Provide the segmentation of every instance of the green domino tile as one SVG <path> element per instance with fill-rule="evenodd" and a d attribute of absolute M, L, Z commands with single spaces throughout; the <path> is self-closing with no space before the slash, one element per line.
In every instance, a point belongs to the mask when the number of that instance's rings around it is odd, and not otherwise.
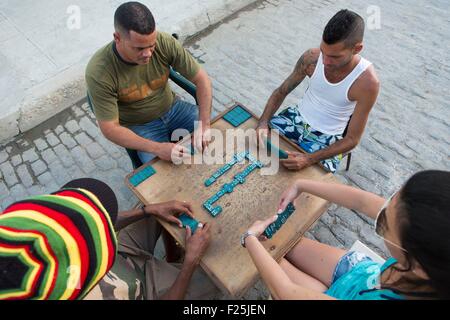
<path fill-rule="evenodd" d="M 135 187 L 136 187 L 141 183 L 156 173 L 156 170 L 151 166 L 147 166 L 142 170 L 136 173 L 132 176 L 129 178 L 129 182 Z"/>
<path fill-rule="evenodd" d="M 218 192 L 204 203 L 203 206 L 213 217 L 215 217 L 222 212 L 222 207 L 220 206 L 213 207 L 212 205 L 216 202 L 222 197 L 226 194 L 232 193 L 236 186 L 240 184 L 244 184 L 247 176 L 251 174 L 255 169 L 263 167 L 262 163 L 254 159 L 247 151 L 243 153 L 235 154 L 232 161 L 228 163 L 213 174 L 214 175 L 205 181 L 205 186 L 209 186 L 215 182 L 217 178 L 226 172 L 236 163 L 240 161 L 244 157 L 251 161 L 250 165 L 246 167 L 243 171 L 235 175 L 233 181 L 230 182 L 223 185 L 219 192 Z"/>
<path fill-rule="evenodd" d="M 289 203 L 285 210 L 280 214 L 278 215 L 278 219 L 270 225 L 268 226 L 264 232 L 264 235 L 269 239 L 271 239 L 273 235 L 277 232 L 288 219 L 292 214 L 295 210 L 295 206 L 291 203 Z"/>
<path fill-rule="evenodd" d="M 184 213 L 179 216 L 179 220 L 182 222 L 183 226 L 184 227 L 189 226 L 192 232 L 193 235 L 198 227 L 199 222 L 196 220 L 187 215 L 187 214 Z"/>
<path fill-rule="evenodd" d="M 282 159 L 288 159 L 288 154 L 284 151 L 278 148 L 274 145 L 267 139 L 266 140 L 266 144 L 268 149 L 272 151 L 270 152 L 275 152 L 281 160 Z"/>
<path fill-rule="evenodd" d="M 239 126 L 246 121 L 251 118 L 251 114 L 249 113 L 244 109 L 240 106 L 237 106 L 223 116 L 223 119 L 230 123 L 231 124 L 235 127 Z"/>

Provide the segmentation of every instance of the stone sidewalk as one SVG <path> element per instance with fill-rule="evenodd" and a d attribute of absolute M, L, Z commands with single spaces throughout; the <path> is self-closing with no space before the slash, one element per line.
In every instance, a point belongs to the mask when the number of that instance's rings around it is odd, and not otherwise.
<path fill-rule="evenodd" d="M 323 28 L 333 13 L 344 7 L 354 10 L 367 19 L 367 8 L 374 4 L 379 6 L 381 15 L 381 30 L 367 30 L 363 55 L 373 62 L 381 80 L 381 91 L 378 101 L 371 114 L 365 135 L 354 153 L 350 172 L 340 171 L 337 176 L 343 182 L 386 196 L 397 190 L 410 175 L 417 171 L 431 168 L 450 170 L 450 95 L 448 91 L 450 72 L 447 30 L 449 11 L 445 1 L 419 1 L 412 5 L 385 0 L 363 1 L 304 0 L 300 1 L 274 0 L 260 2 L 253 9 L 241 12 L 214 29 L 186 44 L 194 56 L 201 61 L 213 80 L 214 94 L 214 115 L 222 111 L 234 101 L 239 101 L 260 115 L 270 94 L 288 75 L 303 51 L 319 45 Z M 101 136 L 92 114 L 85 103 L 81 101 L 43 124 L 0 147 L 0 207 L 4 208 L 12 202 L 30 195 L 53 191 L 70 179 L 89 176 L 99 178 L 114 186 L 122 209 L 130 208 L 136 200 L 123 183 L 124 176 L 131 170 L 131 164 L 124 150 L 113 145 Z M 385 255 L 384 243 L 374 235 L 370 219 L 351 211 L 333 206 L 306 236 L 325 243 L 347 249 L 358 239 L 380 254 Z M 267 297 L 268 292 L 260 281 L 244 298 L 259 299 Z M 306 82 L 288 97 L 284 105 L 296 104 L 306 87 Z"/>

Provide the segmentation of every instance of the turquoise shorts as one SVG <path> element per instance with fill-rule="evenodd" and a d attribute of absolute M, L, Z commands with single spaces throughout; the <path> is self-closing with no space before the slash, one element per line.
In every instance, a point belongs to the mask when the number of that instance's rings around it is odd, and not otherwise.
<path fill-rule="evenodd" d="M 386 288 L 381 288 L 380 279 L 382 272 L 397 262 L 394 258 L 390 258 L 382 265 L 373 261 L 370 257 L 363 253 L 352 251 L 345 254 L 338 262 L 334 271 L 331 285 L 324 293 L 337 299 L 346 300 L 401 300 L 404 298 L 391 290 Z"/>
<path fill-rule="evenodd" d="M 366 261 L 372 261 L 372 259 L 368 256 L 362 253 L 354 251 L 350 251 L 352 252 L 347 252 L 339 261 L 336 266 L 332 279 L 332 284 L 336 282 L 341 276 L 349 272 L 359 263 Z"/>

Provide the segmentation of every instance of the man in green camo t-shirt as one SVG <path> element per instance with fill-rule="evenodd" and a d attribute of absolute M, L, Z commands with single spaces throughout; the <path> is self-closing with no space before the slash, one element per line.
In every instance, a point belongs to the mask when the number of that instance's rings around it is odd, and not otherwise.
<path fill-rule="evenodd" d="M 97 51 L 91 59 L 86 70 L 86 79 L 89 98 L 100 128 L 105 137 L 111 141 L 126 148 L 137 150 L 139 157 L 143 163 L 150 161 L 156 156 L 168 161 L 182 158 L 189 151 L 185 148 L 171 143 L 173 135 L 179 137 L 179 132 L 174 133 L 178 128 L 193 133 L 195 121 L 199 121 L 195 138 L 194 145 L 197 150 L 204 150 L 210 139 L 209 134 L 212 96 L 211 83 L 207 74 L 177 40 L 170 35 L 156 30 L 155 21 L 149 9 L 139 2 L 128 2 L 121 5 L 116 11 L 114 19 L 115 28 L 114 41 Z M 170 66 L 196 85 L 198 107 L 176 97 L 168 83 Z"/>

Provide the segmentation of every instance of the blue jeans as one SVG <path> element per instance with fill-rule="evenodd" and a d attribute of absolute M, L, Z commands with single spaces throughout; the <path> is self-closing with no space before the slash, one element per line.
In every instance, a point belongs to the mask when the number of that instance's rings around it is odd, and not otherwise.
<path fill-rule="evenodd" d="M 198 120 L 199 114 L 197 106 L 177 98 L 168 112 L 159 118 L 148 123 L 129 127 L 134 133 L 142 137 L 153 141 L 162 143 L 165 142 L 171 142 L 172 133 L 177 129 L 187 129 L 191 134 L 194 130 L 194 123 Z M 157 156 L 146 152 L 138 151 L 138 155 L 143 164 L 150 161 Z"/>

